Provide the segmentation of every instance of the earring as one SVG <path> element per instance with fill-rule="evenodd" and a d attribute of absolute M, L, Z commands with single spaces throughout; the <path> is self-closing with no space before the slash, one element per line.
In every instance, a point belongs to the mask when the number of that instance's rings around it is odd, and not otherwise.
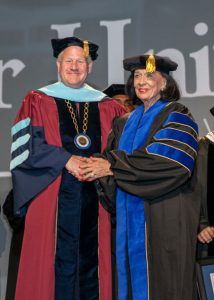
<path fill-rule="evenodd" d="M 165 86 L 161 88 L 161 92 L 163 92 L 165 88 Z"/>

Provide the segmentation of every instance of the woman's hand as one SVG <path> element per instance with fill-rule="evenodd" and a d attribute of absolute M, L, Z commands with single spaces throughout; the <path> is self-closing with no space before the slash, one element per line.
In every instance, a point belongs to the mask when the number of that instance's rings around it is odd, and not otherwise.
<path fill-rule="evenodd" d="M 92 157 L 90 158 L 85 160 L 84 162 L 82 161 L 79 168 L 80 168 L 80 171 L 79 172 L 81 180 L 88 181 L 92 181 L 96 179 L 101 177 L 113 175 L 112 171 L 110 169 L 111 165 L 108 161 L 108 160 L 101 158 L 96 158 Z"/>
<path fill-rule="evenodd" d="M 202 243 L 209 243 L 213 240 L 214 234 L 214 227 L 211 227 L 209 226 L 205 228 L 198 234 L 198 240 Z"/>

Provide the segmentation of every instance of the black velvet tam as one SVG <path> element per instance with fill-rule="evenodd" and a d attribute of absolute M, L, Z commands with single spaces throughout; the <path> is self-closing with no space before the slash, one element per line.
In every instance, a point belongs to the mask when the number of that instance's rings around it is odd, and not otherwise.
<path fill-rule="evenodd" d="M 146 68 L 146 62 L 148 58 L 151 55 L 139 55 L 141 56 L 129 57 L 131 58 L 124 59 L 123 64 L 125 70 L 129 71 L 133 71 L 137 69 L 142 69 Z M 176 71 L 178 64 L 166 57 L 163 57 L 154 55 L 155 61 L 156 70 L 164 73 L 169 74 L 170 71 Z"/>
<path fill-rule="evenodd" d="M 84 41 L 76 37 L 65 37 L 67 38 L 59 39 L 52 39 L 51 42 L 53 50 L 53 56 L 57 58 L 60 53 L 65 49 L 68 47 L 73 46 L 78 46 L 84 48 Z M 91 58 L 93 61 L 97 59 L 98 56 L 97 51 L 99 47 L 99 46 L 89 41 L 88 42 L 89 50 L 89 54 Z"/>
<path fill-rule="evenodd" d="M 116 95 L 124 95 L 125 93 L 125 84 L 113 84 L 111 85 L 104 90 L 103 93 L 105 93 L 107 96 L 112 98 L 113 97 Z"/>

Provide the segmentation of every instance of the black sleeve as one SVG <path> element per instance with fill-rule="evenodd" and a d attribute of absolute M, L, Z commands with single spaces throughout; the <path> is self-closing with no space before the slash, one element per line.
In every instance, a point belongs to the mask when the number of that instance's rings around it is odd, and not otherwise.
<path fill-rule="evenodd" d="M 14 232 L 19 231 L 20 228 L 23 228 L 24 224 L 25 217 L 16 217 L 14 214 L 13 196 L 13 190 L 10 190 L 10 191 L 7 196 L 4 202 L 2 207 L 4 215 L 5 215 L 11 228 L 12 228 Z"/>
<path fill-rule="evenodd" d="M 208 148 L 209 144 L 207 140 L 204 138 L 202 138 L 199 143 L 199 149 L 197 161 L 197 180 L 198 190 L 199 196 L 201 203 L 200 217 L 199 232 L 205 228 L 210 225 L 209 222 L 208 216 L 207 197 L 207 184 L 208 164 Z"/>
<path fill-rule="evenodd" d="M 95 181 L 96 190 L 97 190 L 100 202 L 105 209 L 111 214 L 115 214 L 115 197 L 117 184 L 116 183 L 114 176 L 108 176 L 100 178 L 99 179 Z M 103 154 L 97 154 L 93 155 L 96 157 L 100 157 L 106 159 L 108 159 L 110 150 L 113 149 L 118 148 L 118 141 L 117 137 L 121 135 L 121 131 L 126 121 L 129 114 L 124 115 L 124 116 L 116 118 L 115 119 L 113 123 L 112 130 L 108 138 L 107 146 Z"/>
<path fill-rule="evenodd" d="M 145 149 L 140 149 L 131 155 L 127 155 L 124 151 L 111 151 L 112 159 L 112 168 L 117 185 L 125 191 L 135 195 L 151 201 L 156 199 L 161 196 L 174 190 L 180 186 L 187 181 L 189 177 L 189 173 L 186 169 L 172 161 L 156 156 L 146 153 Z"/>
<path fill-rule="evenodd" d="M 36 96 L 29 94 L 24 100 L 17 116 L 16 121 L 11 131 L 12 136 L 11 157 L 10 168 L 12 175 L 14 198 L 14 209 L 17 216 L 25 214 L 27 204 L 37 195 L 58 177 L 67 162 L 71 156 L 63 147 L 52 145 L 47 142 L 43 120 L 44 118 L 39 104 L 37 100 Z M 36 123 L 40 123 L 37 125 L 33 125 Z"/>

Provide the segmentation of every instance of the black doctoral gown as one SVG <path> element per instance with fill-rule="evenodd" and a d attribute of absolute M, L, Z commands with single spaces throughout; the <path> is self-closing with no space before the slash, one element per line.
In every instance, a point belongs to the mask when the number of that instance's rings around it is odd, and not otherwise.
<path fill-rule="evenodd" d="M 214 132 L 211 132 L 201 139 L 199 143 L 198 166 L 198 180 L 200 184 L 200 195 L 202 203 L 201 209 L 200 224 L 199 231 L 203 230 L 206 226 L 214 226 L 214 183 Z M 199 251 L 198 256 L 199 258 L 203 257 L 207 257 L 214 256 L 214 240 L 207 245 L 199 243 Z"/>
<path fill-rule="evenodd" d="M 128 193 L 133 194 L 144 199 L 144 205 L 146 221 L 147 235 L 147 247 L 149 290 L 148 300 L 193 300 L 197 299 L 196 293 L 195 276 L 195 256 L 200 210 L 200 197 L 198 197 L 198 188 L 196 182 L 196 170 L 190 172 L 175 160 L 169 159 L 165 156 L 152 154 L 148 152 L 149 146 L 157 141 L 160 131 L 169 128 L 190 134 L 194 138 L 197 144 L 197 134 L 193 127 L 175 121 L 169 121 L 172 115 L 177 117 L 184 116 L 192 118 L 188 110 L 182 105 L 178 103 L 171 103 L 157 116 L 150 130 L 145 146 L 136 150 L 131 154 L 127 154 L 123 151 L 117 149 L 124 126 L 127 120 L 125 116 L 116 120 L 111 134 L 109 138 L 108 146 L 105 152 L 105 156 L 111 162 L 111 166 L 114 176 L 104 177 L 99 180 L 99 192 L 102 205 L 115 216 L 115 192 L 117 186 Z M 197 153 L 181 141 L 179 142 L 174 138 L 166 139 L 161 142 L 173 148 L 179 149 L 196 159 Z"/>

